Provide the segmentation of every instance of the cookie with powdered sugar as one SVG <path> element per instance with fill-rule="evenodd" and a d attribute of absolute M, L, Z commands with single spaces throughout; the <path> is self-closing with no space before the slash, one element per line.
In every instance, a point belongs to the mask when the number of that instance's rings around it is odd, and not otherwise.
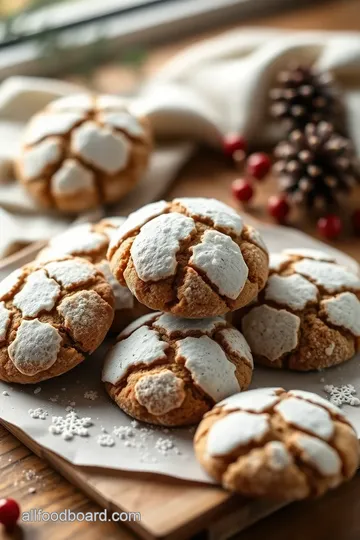
<path fill-rule="evenodd" d="M 13 272 L 0 283 L 0 380 L 18 383 L 36 383 L 59 375 L 68 371 L 84 360 L 86 353 L 91 353 L 101 344 L 111 325 L 114 315 L 114 297 L 110 286 L 100 271 L 90 262 L 80 258 L 65 257 L 43 262 L 33 262 Z"/>
<path fill-rule="evenodd" d="M 265 284 L 268 273 L 268 255 L 265 245 L 256 229 L 243 223 L 242 219 L 234 209 L 215 199 L 197 198 L 180 198 L 170 202 L 160 201 L 144 206 L 132 214 L 113 236 L 108 253 L 108 258 L 113 273 L 122 285 L 126 284 L 139 301 L 152 309 L 157 309 L 188 318 L 197 318 L 222 315 L 246 305 L 253 300 Z"/>
<path fill-rule="evenodd" d="M 357 436 L 353 427 L 339 409 L 318 395 L 303 391 L 292 390 L 288 392 L 281 388 L 263 388 L 234 395 L 216 405 L 204 418 L 198 428 L 194 438 L 195 453 L 199 461 L 209 475 L 229 490 L 248 496 L 262 496 L 284 500 L 301 499 L 320 495 L 348 480 L 354 475 L 359 464 L 359 450 Z"/>
<path fill-rule="evenodd" d="M 237 314 L 238 323 L 252 350 L 255 361 L 270 367 L 279 368 L 283 367 L 303 371 L 330 367 L 351 359 L 360 347 L 360 278 L 348 269 L 336 263 L 333 258 L 317 250 L 305 250 L 297 249 L 270 256 L 270 273 L 267 284 L 251 308 Z"/>
<path fill-rule="evenodd" d="M 40 112 L 31 118 L 25 130 L 18 158 L 15 163 L 18 178 L 22 184 L 40 206 L 68 213 L 76 213 L 104 204 L 118 201 L 133 188 L 145 170 L 148 162 L 152 143 L 149 124 L 146 118 L 135 113 L 126 101 L 116 96 L 80 94 L 61 98 L 49 104 Z"/>
<path fill-rule="evenodd" d="M 103 370 L 102 379 L 110 396 L 122 410 L 138 420 L 166 426 L 178 426 L 196 424 L 214 404 L 231 395 L 247 388 L 251 380 L 253 365 L 252 357 L 249 347 L 241 333 L 221 317 L 194 320 L 181 318 L 168 314 L 158 312 L 146 315 L 131 324 L 119 335 L 116 343 L 106 357 Z"/>
<path fill-rule="evenodd" d="M 106 258 L 106 254 L 112 235 L 127 219 L 119 216 L 105 218 L 96 223 L 82 223 L 71 227 L 62 233 L 52 238 L 44 249 L 39 252 L 37 260 L 44 261 L 56 257 L 68 255 L 85 258 L 95 265 L 104 275 L 112 288 L 115 300 L 115 314 L 111 330 L 116 333 L 121 331 L 125 327 L 133 320 L 150 311 L 135 298 L 127 287 L 120 285 L 111 272 L 109 264 Z"/>

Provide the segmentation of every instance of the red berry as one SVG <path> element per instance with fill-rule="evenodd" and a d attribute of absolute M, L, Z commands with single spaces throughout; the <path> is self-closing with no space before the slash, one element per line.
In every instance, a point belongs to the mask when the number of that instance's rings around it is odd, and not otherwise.
<path fill-rule="evenodd" d="M 342 230 L 342 222 L 338 215 L 333 214 L 329 214 L 329 215 L 322 217 L 318 220 L 317 226 L 319 233 L 323 236 L 328 239 L 334 239 L 339 236 Z"/>
<path fill-rule="evenodd" d="M 242 202 L 246 202 L 250 201 L 254 194 L 254 190 L 250 182 L 245 179 L 235 179 L 232 184 L 232 191 L 233 195 L 237 200 Z"/>
<path fill-rule="evenodd" d="M 271 161 L 268 155 L 264 153 L 260 152 L 258 153 L 254 153 L 249 156 L 247 160 L 246 167 L 247 173 L 253 177 L 259 180 L 263 179 L 267 175 L 270 170 L 271 166 Z"/>
<path fill-rule="evenodd" d="M 17 502 L 14 499 L 9 498 L 5 499 L 0 499 L 0 523 L 4 525 L 7 529 L 11 529 L 15 527 L 17 521 L 20 515 L 20 508 Z"/>
<path fill-rule="evenodd" d="M 268 203 L 268 210 L 269 214 L 273 217 L 279 222 L 283 222 L 287 216 L 290 210 L 290 206 L 286 199 L 286 196 L 282 196 L 274 195 L 269 198 Z"/>
<path fill-rule="evenodd" d="M 235 152 L 238 151 L 245 151 L 246 149 L 246 142 L 244 138 L 240 135 L 235 133 L 230 133 L 224 137 L 223 144 L 224 153 L 230 157 L 232 157 Z"/>
<path fill-rule="evenodd" d="M 352 217 L 352 221 L 353 229 L 356 235 L 360 235 L 360 209 L 356 209 L 353 214 Z"/>

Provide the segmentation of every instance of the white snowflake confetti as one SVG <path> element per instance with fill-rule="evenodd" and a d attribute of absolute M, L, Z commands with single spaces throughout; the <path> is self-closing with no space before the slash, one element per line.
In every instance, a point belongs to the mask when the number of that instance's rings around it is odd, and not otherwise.
<path fill-rule="evenodd" d="M 70 411 L 65 417 L 59 416 L 52 416 L 52 423 L 48 429 L 51 434 L 56 435 L 61 435 L 64 440 L 72 440 L 75 435 L 85 437 L 89 435 L 88 428 L 93 425 L 92 419 L 89 417 L 79 417 L 74 411 Z"/>
<path fill-rule="evenodd" d="M 114 435 L 122 440 L 124 440 L 128 438 L 129 437 L 134 437 L 134 433 L 132 428 L 129 426 L 120 426 L 118 427 L 114 427 L 113 432 Z"/>
<path fill-rule="evenodd" d="M 3 391 L 2 394 L 4 396 L 9 396 L 10 395 L 7 391 Z"/>
<path fill-rule="evenodd" d="M 90 400 L 96 400 L 98 397 L 98 392 L 93 390 L 89 390 L 84 393 L 84 398 Z"/>
<path fill-rule="evenodd" d="M 45 420 L 48 415 L 48 411 L 47 411 L 42 408 L 38 408 L 34 409 L 29 409 L 28 412 L 32 419 L 40 419 Z"/>
<path fill-rule="evenodd" d="M 97 442 L 100 446 L 107 447 L 111 447 L 115 445 L 115 442 L 111 435 L 105 433 L 101 433 L 97 438 Z"/>
<path fill-rule="evenodd" d="M 37 394 L 41 392 L 41 387 L 37 387 L 34 391 L 34 392 L 32 393 Z"/>
<path fill-rule="evenodd" d="M 359 399 L 353 395 L 356 394 L 356 390 L 354 386 L 350 384 L 346 384 L 338 387 L 333 385 L 324 385 L 324 391 L 330 396 L 329 401 L 334 405 L 340 407 L 344 404 L 347 404 L 351 406 L 360 406 L 360 399 Z"/>

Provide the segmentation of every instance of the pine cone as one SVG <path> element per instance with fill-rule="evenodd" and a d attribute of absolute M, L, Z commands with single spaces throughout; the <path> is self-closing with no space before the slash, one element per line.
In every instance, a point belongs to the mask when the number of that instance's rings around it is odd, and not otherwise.
<path fill-rule="evenodd" d="M 302 129 L 309 123 L 317 123 L 320 121 L 328 120 L 335 124 L 338 130 L 342 130 L 344 122 L 344 110 L 339 92 L 335 85 L 332 77 L 329 72 L 320 73 L 315 68 L 306 66 L 293 66 L 288 69 L 279 73 L 278 80 L 279 86 L 270 90 L 270 98 L 273 102 L 271 109 L 272 116 L 283 121 L 286 128 L 290 131 L 294 129 Z"/>
<path fill-rule="evenodd" d="M 290 134 L 287 141 L 279 143 L 275 150 L 275 155 L 278 160 L 274 165 L 274 169 L 279 178 L 280 188 L 289 195 L 294 202 L 305 203 L 311 208 L 315 203 L 328 207 L 339 202 L 337 197 L 341 193 L 347 193 L 360 179 L 360 168 L 350 140 L 336 133 L 332 125 L 326 122 L 321 122 L 317 124 L 308 124 L 303 131 L 295 130 Z"/>

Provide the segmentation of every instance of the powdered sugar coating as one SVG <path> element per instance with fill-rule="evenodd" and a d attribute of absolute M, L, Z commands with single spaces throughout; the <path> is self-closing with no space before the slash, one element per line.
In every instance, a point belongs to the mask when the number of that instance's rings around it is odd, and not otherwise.
<path fill-rule="evenodd" d="M 20 284 L 22 279 L 23 273 L 21 268 L 13 271 L 5 278 L 0 282 L 0 300 L 5 298 L 16 290 Z"/>
<path fill-rule="evenodd" d="M 120 243 L 120 241 L 132 232 L 141 227 L 150 220 L 160 215 L 168 206 L 168 202 L 161 200 L 156 202 L 148 204 L 142 207 L 134 212 L 130 213 L 127 219 L 124 224 L 122 224 L 112 237 L 109 248 L 109 252 Z"/>
<path fill-rule="evenodd" d="M 93 107 L 93 97 L 89 94 L 74 94 L 60 98 L 50 104 L 50 108 L 52 111 L 61 112 L 65 111 L 78 112 L 85 113 L 90 111 Z"/>
<path fill-rule="evenodd" d="M 34 117 L 26 131 L 25 136 L 25 144 L 33 144 L 50 135 L 63 135 L 67 133 L 79 122 L 83 119 L 83 115 L 81 113 L 71 112 L 64 112 L 60 114 L 40 114 Z"/>
<path fill-rule="evenodd" d="M 142 126 L 136 117 L 130 114 L 126 111 L 117 111 L 115 112 L 110 112 L 99 115 L 98 119 L 102 122 L 117 129 L 123 130 L 127 132 L 130 136 L 136 137 L 140 137 L 144 135 L 144 130 Z"/>
<path fill-rule="evenodd" d="M 23 320 L 17 331 L 16 338 L 10 345 L 8 349 L 9 356 L 17 369 L 22 373 L 30 376 L 50 368 L 56 362 L 62 339 L 59 333 L 54 327 L 47 323 L 40 322 L 37 318 L 31 321 Z"/>
<path fill-rule="evenodd" d="M 115 310 L 132 309 L 134 306 L 134 298 L 132 294 L 128 288 L 120 285 L 111 272 L 109 264 L 105 259 L 96 265 L 96 266 L 104 275 L 111 287 L 115 298 Z"/>
<path fill-rule="evenodd" d="M 140 232 L 133 242 L 131 249 L 132 258 L 139 278 L 144 281 L 158 281 L 174 275 L 176 271 L 177 265 L 176 255 L 180 247 L 180 242 L 188 238 L 195 229 L 195 223 L 192 219 L 178 213 L 173 213 L 169 214 L 163 214 L 153 219 L 142 227 Z M 156 243 L 153 242 L 156 237 Z"/>
<path fill-rule="evenodd" d="M 60 294 L 61 289 L 59 285 L 55 280 L 48 278 L 44 270 L 40 269 L 30 274 L 27 278 L 25 284 L 19 293 L 16 294 L 13 301 L 14 306 L 21 310 L 23 317 L 36 317 L 42 311 L 50 311 L 54 308 L 56 301 Z"/>
<path fill-rule="evenodd" d="M 129 336 L 130 335 L 144 324 L 153 322 L 161 313 L 159 312 L 153 312 L 155 313 L 150 313 L 142 316 L 131 323 L 120 333 L 118 337 L 120 338 L 124 338 Z"/>
<path fill-rule="evenodd" d="M 327 292 L 332 293 L 339 292 L 346 287 L 353 289 L 360 290 L 360 279 L 354 274 L 344 267 L 333 263 L 303 259 L 303 260 L 296 262 L 293 266 L 297 272 L 313 280 L 316 284 L 325 288 Z"/>
<path fill-rule="evenodd" d="M 207 198 L 178 198 L 173 201 L 179 204 L 193 217 L 196 217 L 210 219 L 214 227 L 222 228 L 239 235 L 243 229 L 243 222 L 241 218 L 234 209 L 223 203 L 215 199 Z"/>
<path fill-rule="evenodd" d="M 130 151 L 129 143 L 123 134 L 113 132 L 107 128 L 101 128 L 94 122 L 89 121 L 84 123 L 73 132 L 71 144 L 72 151 L 76 154 L 78 154 L 87 162 L 109 174 L 113 174 L 124 169 L 128 163 Z"/>
<path fill-rule="evenodd" d="M 242 330 L 245 338 L 249 344 L 253 354 L 261 355 L 271 361 L 274 361 L 282 357 L 283 355 L 292 351 L 297 347 L 299 338 L 298 335 L 301 321 L 299 317 L 285 310 L 277 310 L 266 305 L 262 305 L 254 308 L 242 319 Z"/>
<path fill-rule="evenodd" d="M 297 256 L 305 258 L 310 259 L 328 262 L 333 262 L 335 261 L 334 257 L 322 251 L 314 249 L 308 248 L 301 248 L 297 249 L 291 248 L 283 250 L 283 254 L 291 256 Z"/>
<path fill-rule="evenodd" d="M 185 366 L 189 371 L 195 384 L 199 387 L 216 402 L 217 402 L 241 390 L 239 383 L 235 375 L 235 367 L 227 358 L 222 348 L 217 343 L 207 336 L 203 336 L 199 338 L 188 337 L 177 342 L 177 351 L 175 359 L 179 363 L 183 358 L 185 362 Z"/>
<path fill-rule="evenodd" d="M 124 378 L 131 367 L 139 365 L 150 366 L 166 360 L 166 351 L 169 346 L 166 342 L 161 341 L 157 332 L 145 326 L 142 326 L 136 330 L 128 337 L 116 343 L 106 358 L 102 375 L 102 381 L 117 384 Z"/>
<path fill-rule="evenodd" d="M 11 311 L 10 311 L 5 307 L 5 303 L 4 302 L 0 302 L 0 342 L 6 339 L 7 330 L 11 320 Z"/>
<path fill-rule="evenodd" d="M 128 100 L 122 97 L 110 94 L 101 94 L 96 97 L 96 101 L 95 106 L 98 111 L 110 111 L 114 110 L 119 111 L 126 110 L 128 105 Z"/>
<path fill-rule="evenodd" d="M 279 398 L 278 393 L 285 391 L 281 388 L 259 388 L 261 389 L 250 390 L 242 393 L 238 393 L 218 403 L 217 407 L 222 407 L 226 410 L 241 409 L 252 412 L 260 413 L 265 411 L 272 407 L 279 402 Z"/>
<path fill-rule="evenodd" d="M 54 139 L 46 139 L 38 144 L 37 146 L 28 150 L 23 159 L 23 173 L 26 180 L 30 180 L 39 177 L 43 172 L 46 167 L 55 163 L 61 158 L 61 146 L 58 140 Z"/>
<path fill-rule="evenodd" d="M 265 290 L 265 299 L 274 301 L 278 304 L 286 306 L 294 310 L 303 310 L 308 303 L 317 301 L 318 293 L 317 287 L 309 281 L 300 275 L 296 274 L 292 275 L 286 276 L 271 275 L 268 280 Z"/>
<path fill-rule="evenodd" d="M 344 416 L 341 410 L 329 401 L 318 395 L 314 393 L 301 390 L 291 390 L 287 393 L 291 396 L 302 398 L 315 404 L 320 405 L 339 416 L 343 417 Z"/>
<path fill-rule="evenodd" d="M 227 328 L 219 331 L 219 335 L 223 338 L 223 343 L 231 352 L 244 359 L 253 367 L 254 364 L 252 354 L 249 346 L 243 335 L 235 328 Z"/>
<path fill-rule="evenodd" d="M 170 314 L 163 313 L 153 324 L 154 327 L 166 332 L 169 337 L 172 338 L 179 333 L 184 336 L 188 333 L 197 331 L 207 335 L 211 335 L 216 330 L 227 324 L 224 318 L 220 317 L 215 317 L 200 319 L 188 319 L 174 316 Z"/>
<path fill-rule="evenodd" d="M 333 422 L 329 414 L 325 409 L 307 401 L 298 399 L 294 397 L 290 397 L 283 400 L 275 406 L 275 410 L 281 414 L 285 421 L 307 432 L 315 435 L 325 440 L 329 440 L 332 436 L 334 432 L 334 427 Z"/>
<path fill-rule="evenodd" d="M 238 297 L 246 282 L 249 271 L 238 245 L 228 235 L 212 230 L 206 230 L 202 238 L 201 242 L 192 248 L 192 256 L 189 262 L 196 269 L 198 269 L 205 273 L 208 278 L 217 288 L 220 294 L 234 300 Z"/>
<path fill-rule="evenodd" d="M 291 257 L 283 253 L 270 253 L 269 258 L 269 266 L 270 270 L 277 271 L 281 271 L 279 270 L 283 267 L 282 266 L 291 261 Z"/>
<path fill-rule="evenodd" d="M 250 443 L 259 441 L 270 431 L 269 418 L 267 414 L 253 414 L 243 411 L 231 413 L 212 425 L 209 431 L 207 441 L 207 445 L 206 449 L 209 456 L 226 456 L 241 446 L 245 446 Z"/>
<path fill-rule="evenodd" d="M 255 228 L 249 225 L 247 227 L 247 232 L 248 236 L 252 243 L 253 243 L 267 253 L 268 253 L 268 251 L 267 247 L 260 234 Z"/>
<path fill-rule="evenodd" d="M 52 178 L 52 187 L 55 194 L 63 195 L 76 193 L 83 190 L 88 191 L 95 191 L 95 182 L 93 173 L 74 159 L 66 159 L 58 170 L 54 174 Z"/>
<path fill-rule="evenodd" d="M 332 298 L 328 299 L 322 301 L 322 306 L 325 310 L 328 319 L 333 325 L 344 328 L 352 333 L 355 337 L 360 337 L 360 302 L 354 293 L 344 292 Z"/>
<path fill-rule="evenodd" d="M 290 465 L 293 461 L 291 456 L 285 444 L 279 441 L 272 441 L 267 444 L 265 448 L 267 453 L 269 456 L 269 464 L 272 470 L 279 471 L 283 470 Z"/>
<path fill-rule="evenodd" d="M 96 270 L 91 264 L 84 260 L 80 259 L 68 259 L 68 260 L 49 262 L 51 263 L 46 264 L 45 268 L 50 276 L 60 283 L 65 288 L 71 288 L 74 286 L 79 286 L 93 280 L 96 274 Z"/>
<path fill-rule="evenodd" d="M 184 382 L 180 379 L 170 370 L 164 370 L 158 373 L 143 376 L 136 384 L 134 389 L 137 401 L 148 410 L 148 412 L 156 416 L 165 414 L 181 406 L 185 398 Z"/>
<path fill-rule="evenodd" d="M 90 253 L 90 252 L 98 250 L 106 246 L 108 242 L 108 238 L 104 234 L 93 231 L 90 222 L 73 226 L 64 232 L 51 239 L 49 243 L 49 247 L 52 252 L 62 255 L 68 254 L 73 255 Z"/>
<path fill-rule="evenodd" d="M 303 460 L 316 468 L 318 472 L 324 476 L 330 476 L 339 474 L 342 467 L 342 463 L 338 454 L 330 445 L 323 441 L 316 438 L 301 434 L 296 437 L 293 442 L 298 449 L 302 450 L 301 456 Z"/>

